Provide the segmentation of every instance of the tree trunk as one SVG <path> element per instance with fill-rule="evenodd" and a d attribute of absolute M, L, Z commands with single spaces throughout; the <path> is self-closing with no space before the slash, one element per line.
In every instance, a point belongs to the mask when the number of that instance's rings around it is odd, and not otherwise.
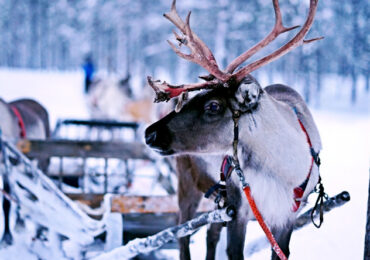
<path fill-rule="evenodd" d="M 351 103 L 355 105 L 357 98 L 357 86 L 358 70 L 357 66 L 358 66 L 359 55 L 360 37 L 358 18 L 359 14 L 359 0 L 352 0 L 352 40 L 353 38 L 352 45 L 352 67 L 351 72 L 352 84 L 351 99 Z"/>
<path fill-rule="evenodd" d="M 36 55 L 37 51 L 38 35 L 37 31 L 38 29 L 38 0 L 31 0 L 29 6 L 31 15 L 30 20 L 30 44 L 29 42 L 30 49 L 30 53 L 28 62 L 28 66 L 31 68 L 36 68 Z"/>
<path fill-rule="evenodd" d="M 217 24 L 215 42 L 215 57 L 219 64 L 221 68 L 226 68 L 227 56 L 226 40 L 228 29 L 229 14 L 228 9 L 228 2 L 224 0 L 219 0 L 218 3 L 220 7 L 218 11 L 217 18 Z"/>
<path fill-rule="evenodd" d="M 320 100 L 322 87 L 322 59 L 320 49 L 317 49 L 316 54 L 316 99 L 316 104 L 319 108 L 320 104 Z"/>
<path fill-rule="evenodd" d="M 352 85 L 351 96 L 351 102 L 353 106 L 356 102 L 357 98 L 357 77 L 356 68 L 354 67 L 352 67 L 351 72 Z"/>
<path fill-rule="evenodd" d="M 40 23 L 40 67 L 44 69 L 49 67 L 49 61 L 50 57 L 49 52 L 50 54 L 49 48 L 50 44 L 49 35 L 50 30 L 49 19 L 49 2 L 44 0 L 41 4 L 40 9 L 41 16 L 40 17 L 41 22 Z"/>
<path fill-rule="evenodd" d="M 18 1 L 14 0 L 11 4 L 10 9 L 10 15 L 9 22 L 10 26 L 9 31 L 10 29 L 10 36 L 9 49 L 7 60 L 8 66 L 12 67 L 16 67 L 19 66 L 19 46 L 20 40 L 18 36 L 18 30 L 17 29 L 19 21 L 16 20 L 18 9 L 17 11 L 17 6 L 19 5 Z"/>

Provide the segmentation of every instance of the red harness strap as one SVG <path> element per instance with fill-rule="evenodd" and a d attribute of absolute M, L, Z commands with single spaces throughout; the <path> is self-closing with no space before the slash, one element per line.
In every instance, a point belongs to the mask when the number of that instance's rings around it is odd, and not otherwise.
<path fill-rule="evenodd" d="M 287 258 L 281 249 L 274 237 L 271 231 L 264 221 L 262 216 L 256 205 L 254 199 L 251 194 L 250 186 L 245 182 L 244 177 L 242 172 L 237 175 L 240 175 L 243 186 L 243 190 L 245 194 L 251 209 L 256 219 L 263 230 L 271 245 L 274 251 L 281 260 L 287 260 Z M 305 128 L 299 118 L 298 121 L 302 129 L 306 136 L 311 152 L 312 157 L 309 171 L 305 181 L 298 187 L 294 188 L 294 195 L 295 203 L 293 207 L 293 211 L 296 212 L 299 207 L 301 202 L 300 200 L 302 197 L 310 177 L 313 166 L 313 164 L 316 160 L 317 155 L 313 150 L 312 144 L 308 134 Z M 235 136 L 234 139 L 235 141 Z"/>
<path fill-rule="evenodd" d="M 18 120 L 18 124 L 20 128 L 20 137 L 22 138 L 26 138 L 26 130 L 24 122 L 22 117 L 19 111 L 16 106 L 12 105 L 13 106 L 10 106 L 12 110 L 16 116 Z"/>
<path fill-rule="evenodd" d="M 308 174 L 305 181 L 299 186 L 295 188 L 294 189 L 294 199 L 293 212 L 295 212 L 299 209 L 301 202 L 301 198 L 302 198 L 309 180 L 315 160 L 313 155 L 311 155 L 311 163 Z M 300 123 L 301 128 L 305 134 L 307 139 L 307 142 L 309 145 L 311 152 L 311 154 L 313 149 L 311 141 L 307 132 L 302 122 L 298 119 L 299 125 Z"/>
<path fill-rule="evenodd" d="M 243 190 L 245 194 L 251 209 L 256 219 L 263 230 L 271 245 L 273 250 L 281 260 L 286 260 L 287 258 L 279 246 L 274 237 L 272 233 L 264 221 L 262 216 L 257 207 L 253 197 L 252 198 L 250 187 L 246 181 L 243 173 L 240 168 L 239 161 L 237 156 L 238 134 L 239 133 L 238 126 L 238 122 L 240 115 L 240 111 L 233 111 L 234 129 L 234 142 L 233 140 L 234 157 L 233 158 L 236 165 L 233 167 L 239 177 L 243 187 Z M 311 164 L 306 180 L 298 187 L 294 188 L 294 194 L 295 204 L 293 207 L 293 212 L 297 211 L 299 207 L 301 202 L 300 200 L 302 197 L 310 177 L 314 162 L 319 166 L 320 162 L 318 155 L 313 149 L 311 141 L 307 132 L 304 126 L 298 117 L 298 121 L 301 127 L 306 136 L 309 145 L 312 158 L 311 160 Z M 229 171 L 227 161 L 227 157 L 225 157 L 221 167 L 221 180 L 227 178 Z M 295 108 L 293 108 L 296 113 L 297 114 Z"/>
<path fill-rule="evenodd" d="M 250 187 L 251 186 L 247 185 L 242 188 L 247 198 L 248 202 L 255 217 L 259 224 L 263 230 L 271 245 L 273 250 L 278 255 L 281 260 L 286 260 L 287 258 L 279 246 L 272 233 L 264 221 L 262 216 L 257 207 L 253 197 L 252 198 Z M 303 195 L 312 171 L 313 165 L 315 161 L 313 154 L 312 156 L 311 163 L 310 167 L 309 172 L 304 183 L 294 189 L 294 195 L 295 203 L 293 207 L 293 211 L 296 212 L 301 204 L 300 198 L 301 199 Z M 312 144 L 308 134 L 305 128 L 299 118 L 298 121 L 302 129 L 306 136 L 309 145 L 312 152 Z"/>
<path fill-rule="evenodd" d="M 287 258 L 279 246 L 272 233 L 264 221 L 262 216 L 259 211 L 251 194 L 250 187 L 246 185 L 243 189 L 253 213 L 256 219 L 263 230 L 271 245 L 274 252 L 278 255 L 281 260 L 287 260 Z"/>

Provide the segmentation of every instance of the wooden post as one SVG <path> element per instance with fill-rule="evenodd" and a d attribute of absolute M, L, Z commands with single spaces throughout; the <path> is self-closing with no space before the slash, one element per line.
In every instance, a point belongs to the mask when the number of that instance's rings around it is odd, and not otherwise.
<path fill-rule="evenodd" d="M 364 257 L 364 260 L 370 260 L 370 177 L 369 179 L 369 183 L 368 200 L 367 218 L 366 230 L 365 239 Z"/>
<path fill-rule="evenodd" d="M 85 194 L 86 192 L 86 191 L 88 180 L 89 179 L 87 175 L 91 173 L 86 172 L 86 157 L 82 157 L 83 162 L 82 165 L 82 193 Z"/>
<path fill-rule="evenodd" d="M 108 158 L 104 158 L 104 193 L 106 194 L 108 191 Z"/>
<path fill-rule="evenodd" d="M 59 169 L 58 180 L 59 178 L 58 183 L 58 188 L 62 191 L 63 175 L 63 157 L 60 157 L 59 164 Z"/>
<path fill-rule="evenodd" d="M 132 180 L 130 174 L 131 174 L 129 168 L 128 163 L 128 159 L 126 159 L 125 161 L 124 159 L 125 169 L 125 177 L 124 177 L 126 180 L 126 189 L 127 189 L 131 186 L 132 182 L 131 184 Z"/>

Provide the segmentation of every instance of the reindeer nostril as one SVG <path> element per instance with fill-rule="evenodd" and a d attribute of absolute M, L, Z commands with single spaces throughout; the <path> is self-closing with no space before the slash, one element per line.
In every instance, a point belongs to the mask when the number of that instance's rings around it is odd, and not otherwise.
<path fill-rule="evenodd" d="M 146 135 L 145 138 L 146 144 L 148 144 L 149 145 L 154 143 L 157 137 L 157 132 L 155 131 L 153 132 L 152 132 Z"/>

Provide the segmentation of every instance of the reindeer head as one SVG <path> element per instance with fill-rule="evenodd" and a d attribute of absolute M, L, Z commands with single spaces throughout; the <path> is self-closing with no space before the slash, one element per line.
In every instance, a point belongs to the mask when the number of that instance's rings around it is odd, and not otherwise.
<path fill-rule="evenodd" d="M 232 142 L 232 114 L 230 108 L 246 112 L 252 112 L 257 109 L 259 97 L 263 91 L 257 82 L 252 76 L 248 75 L 239 85 L 231 86 L 227 88 L 220 87 L 204 91 L 198 94 L 190 100 L 186 102 L 179 112 L 174 111 L 162 119 L 148 127 L 146 130 L 146 143 L 164 155 L 168 155 L 176 153 L 181 153 L 202 152 L 211 153 L 217 151 L 230 149 Z"/>
<path fill-rule="evenodd" d="M 235 72 L 236 68 L 261 49 L 266 46 L 282 33 L 295 29 L 297 26 L 287 28 L 283 26 L 278 0 L 273 0 L 275 15 L 275 25 L 272 31 L 264 39 L 232 61 L 224 71 L 219 68 L 211 51 L 190 28 L 190 11 L 188 14 L 185 23 L 179 16 L 176 10 L 176 1 L 174 0 L 170 12 L 163 15 L 169 20 L 181 31 L 182 35 L 174 34 L 180 46 L 184 45 L 190 49 L 190 54 L 186 54 L 180 51 L 174 44 L 169 41 L 170 45 L 177 55 L 187 60 L 194 62 L 206 69 L 211 75 L 201 77 L 205 82 L 175 86 L 148 77 L 148 84 L 157 92 L 155 102 L 167 101 L 179 95 L 181 104 L 188 91 L 208 89 L 197 95 L 187 102 L 180 111 L 173 112 L 147 128 L 145 133 L 146 143 L 164 155 L 179 153 L 206 152 L 218 152 L 228 150 L 231 146 L 233 137 L 231 132 L 232 126 L 232 111 L 238 111 L 242 113 L 252 113 L 258 109 L 260 97 L 265 93 L 259 84 L 249 73 L 277 59 L 296 47 L 322 38 L 307 40 L 303 39 L 312 25 L 317 5 L 317 0 L 310 0 L 309 14 L 303 26 L 293 39 L 277 50 L 266 56 L 243 67 Z"/>

